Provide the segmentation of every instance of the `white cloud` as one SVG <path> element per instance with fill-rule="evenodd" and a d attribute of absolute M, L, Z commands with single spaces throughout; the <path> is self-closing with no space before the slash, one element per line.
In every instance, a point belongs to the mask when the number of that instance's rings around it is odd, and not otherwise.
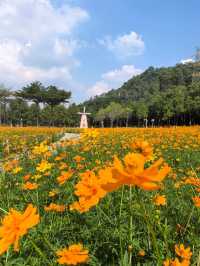
<path fill-rule="evenodd" d="M 180 61 L 182 64 L 185 64 L 194 62 L 195 61 L 191 58 L 187 58 L 189 59 L 184 59 Z"/>
<path fill-rule="evenodd" d="M 106 81 L 100 80 L 102 81 L 97 81 L 90 89 L 89 87 L 88 94 L 90 96 L 94 96 L 99 95 L 108 91 L 109 89 L 109 87 L 108 83 L 104 82 Z"/>
<path fill-rule="evenodd" d="M 124 58 L 133 56 L 140 55 L 143 53 L 145 45 L 143 40 L 141 36 L 136 33 L 136 32 L 133 31 L 128 34 L 118 36 L 117 38 L 113 40 L 110 36 L 107 36 L 103 39 L 98 42 L 102 45 L 103 45 L 109 50 L 114 53 L 117 57 Z"/>
<path fill-rule="evenodd" d="M 4 38 L 4 37 L 18 39 L 26 41 L 27 39 L 33 41 L 40 41 L 39 37 L 40 38 L 51 36 L 57 34 L 70 34 L 74 28 L 76 26 L 81 22 L 86 20 L 89 17 L 86 11 L 78 7 L 72 7 L 68 5 L 64 5 L 59 8 L 54 8 L 50 1 L 51 0 L 5 0 L 0 2 L 0 17 L 1 23 L 0 34 L 0 38 Z"/>
<path fill-rule="evenodd" d="M 125 81 L 131 78 L 131 77 L 141 73 L 141 70 L 136 68 L 132 65 L 124 65 L 120 68 L 122 69 L 116 69 L 108 72 L 102 75 L 102 78 L 108 81 L 115 82 L 120 82 Z"/>
<path fill-rule="evenodd" d="M 46 81 L 47 80 L 52 80 L 50 81 L 61 79 L 70 80 L 71 76 L 69 70 L 66 66 L 58 67 L 51 67 L 46 69 L 38 67 L 26 66 L 22 63 L 20 59 L 23 54 L 26 53 L 26 47 L 14 41 L 4 41 L 0 43 L 0 73 L 1 81 L 5 77 L 6 83 L 10 85 L 14 84 L 19 85 L 25 82 L 30 82 L 36 80 Z"/>
<path fill-rule="evenodd" d="M 135 68 L 133 65 L 124 65 L 119 69 L 117 69 L 109 71 L 103 74 L 100 81 L 98 81 L 92 86 L 87 91 L 89 96 L 94 96 L 99 95 L 113 89 L 119 88 L 122 84 L 134 76 L 138 75 L 138 74 L 142 73 L 142 70 L 140 69 Z"/>
<path fill-rule="evenodd" d="M 81 42 L 73 38 L 73 29 L 90 17 L 87 12 L 80 8 L 65 4 L 58 8 L 56 8 L 52 5 L 50 0 L 5 0 L 0 2 L 0 19 L 1 23 L 0 32 L 0 80 L 6 85 L 14 87 L 23 85 L 34 80 L 39 80 L 43 82 L 52 82 L 62 84 L 71 79 L 71 70 L 79 64 L 74 55 L 75 51 L 81 46 Z"/>
<path fill-rule="evenodd" d="M 61 56 L 65 55 L 72 56 L 74 52 L 79 46 L 78 42 L 76 41 L 78 40 L 64 40 L 56 39 L 55 42 L 54 46 L 54 50 L 56 54 L 56 55 Z"/>

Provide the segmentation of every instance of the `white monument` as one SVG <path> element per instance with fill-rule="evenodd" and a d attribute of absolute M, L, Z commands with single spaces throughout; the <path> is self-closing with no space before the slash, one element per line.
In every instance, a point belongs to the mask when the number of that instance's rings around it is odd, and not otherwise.
<path fill-rule="evenodd" d="M 81 115 L 80 128 L 88 128 L 87 114 L 88 115 L 90 115 L 90 113 L 86 113 L 86 109 L 85 106 L 83 112 L 81 112 L 77 113 Z"/>

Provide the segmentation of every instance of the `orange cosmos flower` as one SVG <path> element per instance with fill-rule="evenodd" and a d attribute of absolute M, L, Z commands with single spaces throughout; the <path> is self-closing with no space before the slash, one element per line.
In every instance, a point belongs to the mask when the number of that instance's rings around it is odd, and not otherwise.
<path fill-rule="evenodd" d="M 29 182 L 26 182 L 26 183 L 22 185 L 22 189 L 25 190 L 34 190 L 38 188 L 38 184 Z"/>
<path fill-rule="evenodd" d="M 175 260 L 169 259 L 168 259 L 163 262 L 163 266 L 189 266 L 190 264 L 191 263 L 187 260 L 183 260 L 181 261 L 177 258 L 173 259 Z"/>
<path fill-rule="evenodd" d="M 142 154 L 147 160 L 151 160 L 153 157 L 153 149 L 150 144 L 146 141 L 140 140 L 138 140 L 134 142 L 131 146 L 132 148 L 141 153 L 142 153 Z"/>
<path fill-rule="evenodd" d="M 181 245 L 175 245 L 175 251 L 177 255 L 182 259 L 180 260 L 177 258 L 173 259 L 175 260 L 169 259 L 168 259 L 163 262 L 163 266 L 189 266 L 190 264 L 190 260 L 192 255 L 192 251 L 191 253 L 190 247 L 186 248 L 185 248 L 183 244 L 179 244 Z"/>
<path fill-rule="evenodd" d="M 23 175 L 23 179 L 26 181 L 30 179 L 31 176 L 32 175 L 28 174 L 24 176 Z"/>
<path fill-rule="evenodd" d="M 82 178 L 80 182 L 75 186 L 75 195 L 79 197 L 79 201 L 74 203 L 70 206 L 70 210 L 77 210 L 81 212 L 88 211 L 91 207 L 96 205 L 97 203 L 98 205 L 99 200 L 105 196 L 106 194 L 105 190 L 103 190 L 99 181 L 100 181 L 92 171 L 88 171 L 83 174 L 82 173 Z"/>
<path fill-rule="evenodd" d="M 62 172 L 61 175 L 62 176 L 57 177 L 57 182 L 60 184 L 58 185 L 62 185 L 72 176 L 73 172 L 74 171 L 70 171 L 66 172 Z"/>
<path fill-rule="evenodd" d="M 184 183 L 186 184 L 190 184 L 195 186 L 200 187 L 200 182 L 199 178 L 194 177 L 190 177 L 186 179 Z"/>
<path fill-rule="evenodd" d="M 108 184 L 103 184 L 102 187 L 107 191 L 111 191 L 119 187 L 123 184 L 128 185 L 135 185 L 145 190 L 155 190 L 160 188 L 161 182 L 171 170 L 169 166 L 165 164 L 159 171 L 159 167 L 163 164 L 162 158 L 155 162 L 148 168 L 144 168 L 145 164 L 145 159 L 143 155 L 136 153 L 130 153 L 125 156 L 124 161 L 125 166 L 121 163 L 119 159 L 115 157 L 113 165 L 109 170 L 112 174 L 107 174 L 108 177 L 110 175 Z M 102 171 L 101 174 L 102 176 Z"/>
<path fill-rule="evenodd" d="M 163 262 L 163 266 L 183 266 L 183 265 L 179 260 L 178 258 L 175 258 L 175 260 L 168 259 Z"/>
<path fill-rule="evenodd" d="M 61 258 L 58 258 L 58 263 L 64 265 L 64 264 L 69 265 L 78 265 L 76 264 L 87 262 L 89 258 L 88 253 L 89 253 L 88 250 L 84 249 L 83 248 L 82 244 L 75 244 L 73 245 L 72 245 L 67 248 L 61 249 L 63 250 L 59 250 L 55 253 Z"/>
<path fill-rule="evenodd" d="M 48 206 L 46 206 L 44 207 L 45 211 L 49 211 L 64 212 L 66 208 L 66 206 L 64 205 L 60 205 L 52 203 Z"/>
<path fill-rule="evenodd" d="M 100 170 L 97 177 L 93 171 L 88 171 L 83 174 L 81 181 L 74 187 L 76 188 L 75 193 L 79 198 L 79 201 L 72 204 L 70 207 L 71 210 L 75 209 L 81 212 L 87 211 L 94 205 L 98 204 L 99 200 L 104 197 L 107 193 L 118 189 L 123 185 L 128 185 L 137 186 L 145 190 L 155 190 L 161 188 L 161 183 L 166 176 L 171 170 L 167 164 L 163 164 L 163 160 L 160 159 L 152 164 L 149 168 L 145 168 L 145 164 L 146 160 L 142 154 L 136 153 L 128 153 L 124 158 L 123 164 L 116 156 L 114 159 L 113 165 L 104 169 Z M 160 169 L 161 164 L 162 168 Z"/>
<path fill-rule="evenodd" d="M 84 161 L 84 158 L 78 155 L 74 157 L 74 160 L 78 163 L 82 161 L 83 159 Z"/>
<path fill-rule="evenodd" d="M 175 251 L 178 256 L 185 260 L 190 260 L 190 257 L 191 259 L 192 253 L 190 247 L 186 248 L 185 248 L 183 244 L 179 244 L 181 245 L 175 245 Z"/>
<path fill-rule="evenodd" d="M 196 196 L 192 198 L 195 206 L 198 207 L 200 207 L 200 197 Z"/>
<path fill-rule="evenodd" d="M 166 205 L 166 199 L 165 195 L 158 195 L 156 196 L 155 196 L 153 200 L 155 205 L 159 206 L 163 206 Z"/>
<path fill-rule="evenodd" d="M 39 216 L 40 215 L 36 214 L 37 209 L 31 204 L 29 204 L 24 212 L 24 213 L 19 212 L 13 209 L 10 210 L 8 214 L 4 217 L 2 221 L 2 225 L 0 227 L 0 254 L 2 254 L 6 251 L 8 250 L 9 246 L 13 244 L 14 245 L 14 249 L 15 251 L 19 251 L 19 240 L 23 235 L 27 234 L 28 230 L 39 223 Z"/>
<path fill-rule="evenodd" d="M 163 159 L 160 159 L 155 162 L 148 168 L 144 169 L 144 171 L 135 177 L 137 177 L 137 178 L 135 182 L 135 185 L 145 190 L 155 190 L 161 188 L 161 183 L 171 170 L 171 169 L 168 165 L 163 163 Z M 163 165 L 161 169 L 158 168 L 162 165 Z"/>

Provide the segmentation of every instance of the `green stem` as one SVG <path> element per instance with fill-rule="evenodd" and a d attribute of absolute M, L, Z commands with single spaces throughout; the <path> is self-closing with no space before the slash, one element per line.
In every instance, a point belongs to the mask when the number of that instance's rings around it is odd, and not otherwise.
<path fill-rule="evenodd" d="M 119 233 L 120 239 L 119 238 L 120 241 L 120 246 L 121 260 L 123 257 L 123 249 L 122 245 L 121 230 L 121 222 L 122 208 L 123 202 L 124 190 L 124 186 L 122 187 L 121 196 L 120 204 L 119 219 L 119 223 L 120 221 L 119 227 L 120 235 Z"/>
<path fill-rule="evenodd" d="M 0 207 L 0 210 L 5 213 L 8 214 L 8 211 L 7 211 Z"/>
<path fill-rule="evenodd" d="M 129 191 L 129 205 L 130 209 L 129 226 L 129 241 L 131 246 L 132 246 L 133 238 L 133 223 L 132 208 L 132 186 L 130 186 Z M 132 265 L 132 251 L 130 251 L 129 254 L 129 264 Z"/>
<path fill-rule="evenodd" d="M 42 237 L 47 246 L 51 249 L 53 253 L 55 253 L 55 249 L 54 248 L 46 237 L 41 233 L 42 235 Z"/>
<path fill-rule="evenodd" d="M 121 195 L 120 206 L 119 216 L 121 219 L 122 210 L 123 200 L 124 190 L 124 186 L 123 184 Z"/>
<path fill-rule="evenodd" d="M 45 255 L 41 250 L 29 236 L 29 239 L 35 250 L 41 258 L 43 258 L 49 266 L 51 266 L 50 262 L 48 260 Z"/>
<path fill-rule="evenodd" d="M 141 208 L 143 212 L 143 216 L 147 226 L 148 231 L 150 234 L 152 238 L 152 241 L 153 247 L 155 251 L 158 262 L 157 266 L 161 266 L 162 264 L 161 258 L 158 245 L 155 232 L 152 225 L 151 224 L 151 220 L 148 218 L 150 217 L 145 207 L 145 206 L 142 201 L 140 201 L 141 203 L 141 207 L 143 208 Z M 139 200 L 138 194 L 136 192 L 138 199 Z"/>
<path fill-rule="evenodd" d="M 112 222 L 112 221 L 104 211 L 97 205 L 96 208 L 104 215 L 111 225 L 115 226 L 117 225 Z"/>
<path fill-rule="evenodd" d="M 9 250 L 8 248 L 6 255 L 5 265 L 7 265 L 9 254 Z"/>
<path fill-rule="evenodd" d="M 188 227 L 193 214 L 195 208 L 193 205 L 192 210 L 188 218 L 188 220 L 185 226 L 184 230 L 182 234 L 184 235 Z"/>

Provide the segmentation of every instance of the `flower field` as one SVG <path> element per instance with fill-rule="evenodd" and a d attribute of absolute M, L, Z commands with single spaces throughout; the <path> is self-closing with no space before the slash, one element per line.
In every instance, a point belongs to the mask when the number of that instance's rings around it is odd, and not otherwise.
<path fill-rule="evenodd" d="M 0 182 L 0 265 L 15 266 L 49 265 L 53 266 L 60 265 L 118 265 L 122 266 L 139 265 L 162 265 L 166 266 L 175 265 L 200 265 L 200 133 L 200 127 L 154 128 L 142 128 L 90 129 L 81 132 L 80 139 L 58 142 L 64 131 L 76 132 L 80 129 L 38 128 L 2 128 L 0 130 L 0 167 L 1 171 Z"/>

